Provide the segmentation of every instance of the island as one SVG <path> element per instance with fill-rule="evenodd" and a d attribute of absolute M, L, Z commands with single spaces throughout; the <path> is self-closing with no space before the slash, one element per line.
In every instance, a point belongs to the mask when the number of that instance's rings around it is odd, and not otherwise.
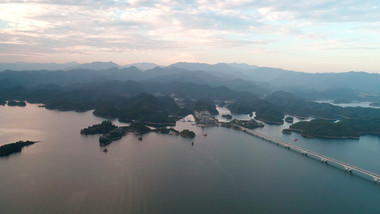
<path fill-rule="evenodd" d="M 96 124 L 83 129 L 79 132 L 83 135 L 89 135 L 102 134 L 99 138 L 99 145 L 103 147 L 108 145 L 114 141 L 119 140 L 129 132 L 137 135 L 141 135 L 147 133 L 152 132 L 152 131 L 157 133 L 164 134 L 175 135 L 179 135 L 186 138 L 195 138 L 195 132 L 185 129 L 180 132 L 173 128 L 159 127 L 155 129 L 150 128 L 140 121 L 134 121 L 128 126 L 118 126 L 114 125 L 111 121 L 107 120 L 99 124 Z M 137 138 L 141 141 L 142 137 Z"/>
<path fill-rule="evenodd" d="M 261 123 L 260 123 L 253 119 L 249 120 L 239 120 L 235 119 L 229 122 L 220 122 L 220 126 L 223 127 L 227 128 L 231 128 L 239 130 L 241 129 L 239 127 L 241 126 L 248 129 L 252 129 L 264 127 L 265 126 Z"/>
<path fill-rule="evenodd" d="M 26 106 L 26 102 L 22 101 L 10 100 L 12 101 L 8 101 L 7 105 L 10 106 L 14 106 L 25 107 Z"/>
<path fill-rule="evenodd" d="M 194 138 L 196 136 L 194 132 L 187 129 L 182 130 L 184 131 L 179 132 L 179 135 L 186 138 Z"/>
<path fill-rule="evenodd" d="M 343 122 L 337 122 L 326 120 L 318 119 L 308 121 L 302 121 L 291 125 L 288 129 L 284 129 L 282 132 L 285 134 L 289 134 L 292 132 L 296 132 L 301 134 L 301 136 L 308 138 L 322 138 L 345 139 L 359 139 L 360 134 Z"/>
<path fill-rule="evenodd" d="M 123 126 L 119 127 L 113 124 L 111 121 L 107 120 L 108 121 L 103 121 L 102 123 L 93 125 L 83 129 L 79 132 L 83 135 L 87 135 L 102 134 L 99 138 L 99 142 L 100 146 L 106 146 L 114 141 L 120 139 L 128 133 L 126 132 L 132 132 L 136 134 L 136 135 L 140 135 L 151 131 L 151 129 L 142 123 L 137 121 L 133 122 L 128 126 Z"/>
<path fill-rule="evenodd" d="M 231 120 L 233 118 L 231 114 L 223 114 L 222 117 L 226 119 Z"/>
<path fill-rule="evenodd" d="M 0 146 L 0 157 L 8 156 L 12 154 L 21 152 L 23 148 L 24 147 L 32 145 L 38 142 L 34 141 L 18 141 L 18 142 L 7 144 Z"/>
<path fill-rule="evenodd" d="M 104 121 L 100 124 L 96 124 L 83 129 L 79 132 L 83 135 L 103 134 L 106 134 L 118 127 L 111 122 L 112 121 L 107 120 L 105 121 Z"/>
<path fill-rule="evenodd" d="M 156 128 L 154 131 L 160 134 L 164 134 L 175 135 L 179 135 L 179 131 L 175 130 L 177 129 L 172 128 L 158 127 L 160 128 Z"/>
<path fill-rule="evenodd" d="M 294 118 L 289 116 L 285 118 L 285 122 L 289 123 L 293 123 L 294 122 Z"/>
<path fill-rule="evenodd" d="M 375 102 L 368 104 L 373 107 L 380 107 L 380 103 L 378 102 Z"/>
<path fill-rule="evenodd" d="M 99 140 L 100 146 L 106 146 L 114 141 L 121 139 L 122 137 L 126 135 L 126 131 L 127 132 L 125 127 L 117 127 L 108 133 L 103 135 L 99 137 Z"/>

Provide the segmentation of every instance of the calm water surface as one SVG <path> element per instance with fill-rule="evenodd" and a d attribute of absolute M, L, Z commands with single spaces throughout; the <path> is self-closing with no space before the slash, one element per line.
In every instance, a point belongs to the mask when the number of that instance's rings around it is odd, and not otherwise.
<path fill-rule="evenodd" d="M 241 132 L 223 128 L 201 128 L 194 126 L 189 122 L 178 122 L 176 128 L 180 130 L 187 128 L 196 132 L 195 144 L 191 147 L 191 141 L 177 136 L 162 135 L 151 133 L 144 135 L 141 143 L 134 134 L 130 134 L 108 146 L 108 153 L 103 153 L 98 143 L 98 136 L 83 136 L 79 134 L 80 129 L 102 121 L 90 112 L 80 113 L 51 111 L 29 104 L 25 108 L 15 107 L 0 107 L 0 145 L 21 140 L 38 140 L 42 142 L 23 149 L 22 153 L 5 158 L 0 158 L 0 213 L 205 213 L 380 213 L 380 186 L 358 176 L 354 176 L 293 152 L 281 148 Z M 280 131 L 284 126 L 265 126 L 260 131 L 310 149 L 376 172 L 380 174 L 380 140 L 376 137 L 365 136 L 358 140 L 327 140 L 305 139 L 295 134 L 283 136 Z M 298 142 L 291 141 L 297 137 Z"/>

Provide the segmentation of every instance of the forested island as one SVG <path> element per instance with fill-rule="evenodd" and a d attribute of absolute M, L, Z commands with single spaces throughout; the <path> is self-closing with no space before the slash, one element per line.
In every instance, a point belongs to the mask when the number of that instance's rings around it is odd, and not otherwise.
<path fill-rule="evenodd" d="M 179 135 L 186 138 L 194 138 L 196 136 L 194 132 L 187 129 L 182 130 L 184 131 L 179 132 Z"/>
<path fill-rule="evenodd" d="M 300 133 L 302 137 L 312 138 L 316 137 L 321 138 L 326 138 L 347 139 L 345 138 L 354 139 L 358 139 L 360 135 L 358 132 L 344 122 L 337 122 L 325 120 L 317 119 L 316 120 L 306 121 L 302 121 L 291 125 L 288 130 L 284 128 L 283 133 L 287 134 L 293 132 Z"/>
<path fill-rule="evenodd" d="M 185 129 L 180 132 L 172 128 L 159 127 L 155 129 L 152 129 L 146 126 L 144 123 L 137 121 L 132 122 L 129 126 L 121 126 L 119 127 L 115 125 L 110 121 L 103 121 L 102 123 L 93 125 L 83 129 L 79 132 L 83 135 L 89 135 L 102 134 L 99 138 L 99 146 L 106 146 L 115 141 L 120 139 L 124 136 L 129 132 L 138 135 L 142 135 L 150 132 L 154 132 L 162 134 L 179 135 L 186 138 L 195 138 L 195 132 Z"/>
<path fill-rule="evenodd" d="M 285 118 L 285 122 L 289 123 L 293 123 L 294 122 L 294 118 L 293 117 L 289 117 L 289 116 Z"/>
<path fill-rule="evenodd" d="M 36 143 L 36 141 L 18 141 L 18 142 L 7 144 L 0 146 L 0 157 L 9 156 L 9 155 L 21 152 L 23 148 L 24 147 L 32 145 Z"/>
<path fill-rule="evenodd" d="M 238 127 L 241 126 L 245 128 L 252 129 L 264 127 L 264 125 L 263 124 L 258 122 L 253 119 L 249 120 L 239 120 L 235 119 L 229 122 L 220 122 L 220 126 L 222 127 L 229 128 L 234 128 L 240 129 L 236 127 Z"/>
<path fill-rule="evenodd" d="M 231 114 L 223 114 L 222 117 L 227 119 L 230 120 L 233 118 Z"/>
<path fill-rule="evenodd" d="M 10 100 L 12 101 L 8 101 L 7 105 L 10 106 L 14 106 L 25 107 L 26 106 L 26 102 L 22 101 Z"/>

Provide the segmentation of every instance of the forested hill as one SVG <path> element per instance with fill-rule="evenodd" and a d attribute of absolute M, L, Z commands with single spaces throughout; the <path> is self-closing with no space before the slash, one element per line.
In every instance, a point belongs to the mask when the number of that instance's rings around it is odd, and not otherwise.
<path fill-rule="evenodd" d="M 162 68 L 158 67 L 143 71 L 138 69 L 137 67 L 132 66 L 125 68 L 112 68 L 105 70 L 76 69 L 65 71 L 40 71 L 36 70 L 32 71 L 10 71 L 0 72 L 0 86 L 3 88 L 11 88 L 17 86 L 22 86 L 28 88 L 36 87 L 42 84 L 53 84 L 63 87 L 75 84 L 98 83 L 113 81 L 132 81 L 145 82 L 164 83 L 168 84 L 175 83 L 190 83 L 207 85 L 217 87 L 224 86 L 233 90 L 249 92 L 256 95 L 261 95 L 270 93 L 273 89 L 270 85 L 262 83 L 235 78 L 227 75 L 223 76 L 203 71 L 194 72 L 174 67 L 168 67 Z"/>

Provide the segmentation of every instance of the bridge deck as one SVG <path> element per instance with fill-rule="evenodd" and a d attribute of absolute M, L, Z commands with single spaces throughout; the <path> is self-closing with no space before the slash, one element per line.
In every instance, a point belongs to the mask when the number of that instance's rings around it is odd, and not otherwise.
<path fill-rule="evenodd" d="M 285 146 L 283 147 L 288 148 L 299 152 L 305 155 L 311 155 L 315 157 L 319 158 L 324 162 L 330 162 L 341 166 L 345 168 L 346 171 L 351 171 L 349 172 L 355 171 L 371 177 L 373 178 L 375 182 L 380 182 L 380 175 L 377 175 L 377 174 L 346 163 L 334 159 L 303 148 L 296 145 L 290 144 L 275 138 L 266 135 L 255 131 L 250 130 L 246 128 L 239 126 L 237 126 L 243 130 L 243 131 L 252 135 L 260 138 L 269 142 L 276 143 L 274 144 Z"/>

